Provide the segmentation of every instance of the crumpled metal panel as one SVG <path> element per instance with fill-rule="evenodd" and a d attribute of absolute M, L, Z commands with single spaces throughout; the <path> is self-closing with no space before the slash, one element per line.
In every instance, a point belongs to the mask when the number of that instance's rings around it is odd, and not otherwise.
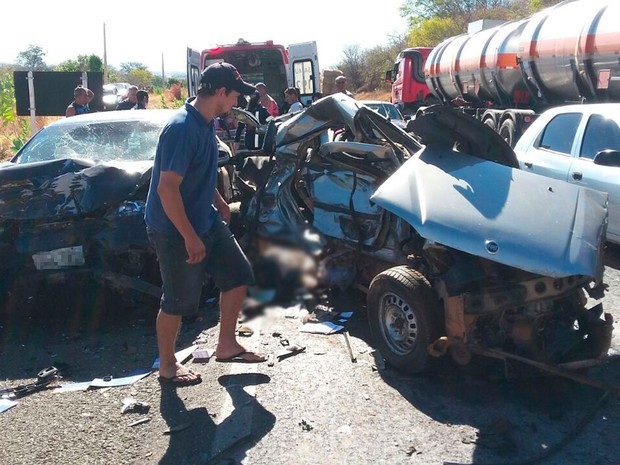
<path fill-rule="evenodd" d="M 553 277 L 584 275 L 600 280 L 603 272 L 602 252 L 605 234 L 607 211 L 607 194 L 528 173 L 517 169 L 454 151 L 447 153 L 445 149 L 427 147 L 408 161 L 382 185 L 371 199 L 387 210 L 405 219 L 422 237 L 471 254 L 530 272 Z"/>
<path fill-rule="evenodd" d="M 143 181 L 149 179 L 153 161 L 104 163 L 98 164 L 83 160 L 64 159 L 20 165 L 7 166 L 0 171 L 0 220 L 33 220 L 51 218 L 58 219 L 86 214 L 96 210 L 101 210 L 117 204 L 132 196 Z"/>

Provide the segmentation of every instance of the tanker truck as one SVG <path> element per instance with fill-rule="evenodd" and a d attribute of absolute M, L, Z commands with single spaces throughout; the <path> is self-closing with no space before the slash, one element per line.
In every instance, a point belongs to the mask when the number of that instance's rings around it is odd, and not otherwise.
<path fill-rule="evenodd" d="M 567 0 L 522 20 L 508 22 L 492 28 L 448 38 L 431 50 L 423 65 L 425 81 L 430 91 L 419 104 L 434 102 L 458 107 L 494 129 L 512 146 L 523 132 L 541 112 L 552 107 L 571 103 L 620 102 L 620 0 Z M 395 104 L 415 105 L 416 101 L 405 102 L 393 91 L 392 100 Z"/>

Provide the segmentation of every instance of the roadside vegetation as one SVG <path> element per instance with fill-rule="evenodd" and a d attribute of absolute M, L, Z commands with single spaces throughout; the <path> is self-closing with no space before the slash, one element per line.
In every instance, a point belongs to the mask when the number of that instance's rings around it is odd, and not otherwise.
<path fill-rule="evenodd" d="M 466 32 L 469 22 L 484 19 L 511 20 L 525 17 L 543 8 L 559 3 L 561 0 L 404 0 L 400 13 L 408 19 L 408 30 L 403 34 L 386 37 L 386 45 L 365 49 L 354 43 L 345 47 L 338 68 L 348 77 L 348 86 L 359 99 L 389 100 L 390 86 L 384 82 L 385 71 L 392 68 L 396 55 L 404 48 L 416 46 L 435 46 L 447 37 Z M 13 70 L 81 71 L 104 72 L 103 60 L 95 54 L 79 56 L 62 62 L 54 66 L 48 66 L 45 62 L 46 51 L 38 45 L 29 45 L 26 50 L 19 53 L 14 65 L 0 67 L 0 161 L 8 159 L 27 139 L 31 133 L 30 118 L 16 116 L 13 83 Z M 145 65 L 139 62 L 121 63 L 119 68 L 108 66 L 104 82 L 127 82 L 150 91 L 149 108 L 179 108 L 187 96 L 184 79 L 170 78 L 165 80 L 149 71 Z M 38 117 L 36 127 L 42 127 L 58 117 Z"/>

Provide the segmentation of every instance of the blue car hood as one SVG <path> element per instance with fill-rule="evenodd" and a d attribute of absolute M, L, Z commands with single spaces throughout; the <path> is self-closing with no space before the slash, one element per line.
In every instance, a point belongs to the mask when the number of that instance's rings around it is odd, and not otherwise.
<path fill-rule="evenodd" d="M 597 281 L 602 280 L 603 266 L 602 254 L 607 222 L 607 194 L 529 173 L 515 168 L 447 149 L 429 146 L 418 152 L 381 185 L 371 198 L 378 205 L 404 219 L 424 238 L 467 253 L 537 274 L 553 277 L 580 275 L 590 276 Z"/>

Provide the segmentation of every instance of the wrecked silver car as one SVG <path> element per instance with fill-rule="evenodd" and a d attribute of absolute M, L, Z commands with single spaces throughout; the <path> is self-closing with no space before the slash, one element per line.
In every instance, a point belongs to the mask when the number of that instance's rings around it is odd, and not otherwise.
<path fill-rule="evenodd" d="M 97 113 L 76 116 L 54 122 L 34 135 L 10 161 L 0 166 L 0 300 L 16 286 L 31 285 L 37 281 L 62 282 L 82 276 L 94 277 L 116 291 L 127 291 L 128 296 L 160 295 L 160 276 L 155 254 L 147 238 L 143 216 L 159 132 L 175 110 L 147 110 Z M 220 158 L 225 160 L 231 153 L 225 146 L 220 145 Z M 221 183 L 219 187 L 224 195 L 231 190 Z M 220 173 L 220 180 L 228 181 L 228 176 Z"/>
<path fill-rule="evenodd" d="M 430 356 L 449 352 L 456 363 L 465 365 L 477 354 L 523 358 L 566 368 L 593 364 L 607 353 L 613 324 L 600 305 L 586 309 L 586 294 L 599 297 L 602 292 L 602 252 L 607 216 L 605 194 L 520 171 L 514 153 L 493 131 L 469 117 L 447 108 L 431 107 L 409 124 L 409 135 L 378 114 L 340 93 L 320 100 L 301 113 L 272 121 L 266 131 L 260 175 L 254 175 L 256 191 L 245 209 L 245 223 L 253 237 L 249 244 L 251 250 L 264 252 L 272 244 L 300 249 L 317 259 L 317 287 L 356 287 L 366 290 L 370 325 L 381 353 L 392 365 L 413 373 L 426 369 Z"/>

